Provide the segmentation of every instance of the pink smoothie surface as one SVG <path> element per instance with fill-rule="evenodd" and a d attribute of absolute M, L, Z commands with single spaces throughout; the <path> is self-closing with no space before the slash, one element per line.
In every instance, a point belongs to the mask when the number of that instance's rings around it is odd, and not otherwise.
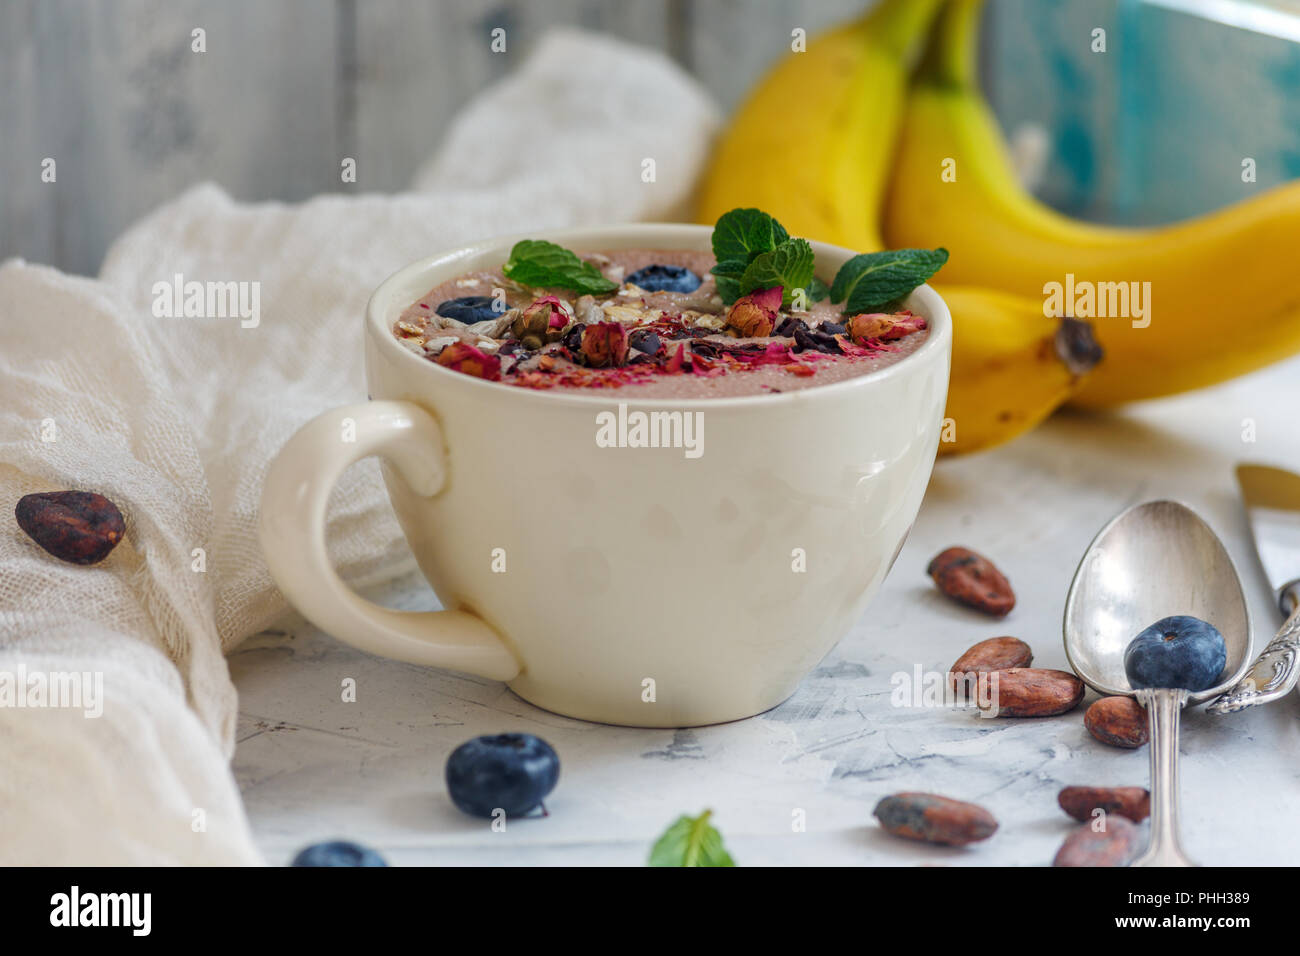
<path fill-rule="evenodd" d="M 513 283 L 496 270 L 468 272 L 439 284 L 406 309 L 394 326 L 394 335 L 414 352 L 435 362 L 449 343 L 467 343 L 498 359 L 501 384 L 566 392 L 617 389 L 620 397 L 665 400 L 744 396 L 804 389 L 871 374 L 906 358 L 923 344 L 929 332 L 925 328 L 890 341 L 871 342 L 860 348 L 842 334 L 834 336 L 847 355 L 800 347 L 792 336 L 739 337 L 721 327 L 729 310 L 719 296 L 710 270 L 716 262 L 710 252 L 639 249 L 580 254 L 621 287 L 611 294 L 585 298 L 565 289 L 533 289 Z M 560 342 L 549 343 L 535 351 L 512 351 L 510 330 L 498 329 L 495 336 L 483 335 L 483 328 L 448 322 L 436 313 L 440 303 L 467 296 L 498 296 L 508 309 L 522 309 L 542 295 L 554 295 L 580 320 L 594 315 L 621 322 L 631 333 L 656 331 L 661 344 L 655 356 L 630 349 L 628 365 L 593 369 Z M 699 288 L 689 293 L 643 290 L 624 281 L 625 277 L 653 263 L 686 267 L 702 278 Z M 777 329 L 788 317 L 801 321 L 814 332 L 824 324 L 844 323 L 841 307 L 824 299 L 798 311 L 783 307 L 776 321 Z M 473 362 L 474 375 L 482 363 Z"/>

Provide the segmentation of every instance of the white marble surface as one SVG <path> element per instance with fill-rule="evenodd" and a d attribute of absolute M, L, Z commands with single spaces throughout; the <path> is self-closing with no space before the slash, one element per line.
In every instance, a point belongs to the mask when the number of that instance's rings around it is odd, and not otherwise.
<path fill-rule="evenodd" d="M 1254 613 L 1256 647 L 1262 647 L 1280 623 L 1250 547 L 1231 469 L 1237 460 L 1260 460 L 1300 469 L 1300 360 L 1213 389 L 1112 414 L 1061 413 L 1039 431 L 1002 449 L 939 463 L 918 521 L 885 587 L 863 619 L 788 701 L 763 716 L 730 724 L 675 732 L 597 726 L 541 712 L 495 683 L 368 657 L 297 619 L 245 643 L 229 660 L 241 697 L 241 725 L 234 767 L 256 835 L 270 863 L 284 863 L 303 844 L 341 835 L 379 847 L 395 865 L 643 864 L 652 840 L 679 814 L 710 808 L 738 864 L 1046 865 L 1072 824 L 1056 806 L 1056 793 L 1065 784 L 1148 784 L 1147 750 L 1121 751 L 1096 743 L 1082 727 L 1083 710 L 1042 720 L 983 719 L 968 712 L 891 706 L 890 677 L 898 671 L 944 670 L 970 643 L 1008 633 L 1032 644 L 1036 666 L 1067 668 L 1061 641 L 1062 604 L 1074 568 L 1093 534 L 1119 509 L 1149 497 L 1178 497 L 1207 517 L 1236 560 Z M 1184 843 L 1195 860 L 1207 864 L 1293 864 L 1300 840 L 1300 703 L 1294 695 L 1279 703 L 1222 718 L 1196 710 L 1185 715 L 1182 749 Z M 452 808 L 442 782 L 444 760 L 456 745 L 477 734 L 515 730 L 537 733 L 557 747 L 563 768 L 546 816 L 513 821 L 502 834 Z M 880 833 L 870 813 L 877 798 L 901 790 L 929 790 L 984 804 L 1002 827 L 987 843 L 960 850 L 915 845 Z M 954 543 L 989 554 L 1011 578 L 1020 602 L 1005 622 L 995 622 L 945 602 L 923 572 L 929 557 Z M 437 607 L 429 587 L 413 572 L 370 595 L 383 603 L 408 608 Z M 342 681 L 357 682 L 357 702 L 342 703 Z M 796 809 L 806 816 L 806 833 L 791 828 Z M 1256 440 L 1242 440 L 1251 419 Z"/>

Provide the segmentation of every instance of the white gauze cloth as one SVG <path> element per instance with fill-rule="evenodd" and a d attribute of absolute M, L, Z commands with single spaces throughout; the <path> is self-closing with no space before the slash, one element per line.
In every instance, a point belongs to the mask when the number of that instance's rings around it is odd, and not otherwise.
<path fill-rule="evenodd" d="M 606 38 L 565 30 L 547 35 L 517 72 L 474 99 L 450 127 L 411 194 L 324 196 L 301 205 L 238 204 L 213 184 L 197 186 L 134 225 L 111 247 L 97 281 L 14 260 L 0 264 L 0 475 L 7 527 L 0 535 L 0 674 L 81 674 L 102 675 L 102 715 L 67 707 L 0 706 L 0 864 L 227 864 L 260 862 L 229 768 L 238 701 L 222 654 L 287 610 L 263 563 L 256 534 L 260 491 L 268 463 L 296 428 L 328 407 L 365 398 L 361 315 L 376 284 L 409 261 L 484 235 L 591 223 L 681 218 L 719 120 L 711 100 L 665 57 Z M 361 585 L 403 571 L 411 564 L 373 460 L 347 472 L 334 494 L 328 531 L 332 557 L 344 578 Z M 53 559 L 17 528 L 11 509 L 24 494 L 65 489 L 96 490 L 117 503 L 126 517 L 126 538 L 99 567 L 78 567 Z M 155 285 L 182 281 L 258 283 L 260 319 L 157 317 Z M 642 181 L 645 159 L 655 160 L 655 181 Z"/>

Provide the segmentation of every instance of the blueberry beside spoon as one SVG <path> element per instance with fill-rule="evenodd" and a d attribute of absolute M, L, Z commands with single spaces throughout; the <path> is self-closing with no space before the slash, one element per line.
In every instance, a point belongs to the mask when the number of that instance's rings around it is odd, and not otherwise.
<path fill-rule="evenodd" d="M 1188 615 L 1165 617 L 1146 628 L 1129 644 L 1124 657 L 1125 672 L 1133 688 L 1163 688 L 1201 691 L 1216 684 L 1226 663 L 1226 645 L 1220 632 L 1210 623 Z"/>

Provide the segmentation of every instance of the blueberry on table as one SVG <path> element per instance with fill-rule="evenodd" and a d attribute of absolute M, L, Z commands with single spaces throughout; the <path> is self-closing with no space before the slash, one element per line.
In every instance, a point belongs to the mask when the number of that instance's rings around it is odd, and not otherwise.
<path fill-rule="evenodd" d="M 625 281 L 649 292 L 665 292 L 688 293 L 695 291 L 701 284 L 701 277 L 685 267 L 661 264 L 652 264 L 634 272 L 626 277 Z"/>
<path fill-rule="evenodd" d="M 446 782 L 452 801 L 461 811 L 474 816 L 491 818 L 495 809 L 503 810 L 508 817 L 520 816 L 538 807 L 556 785 L 560 770 L 558 755 L 548 743 L 531 734 L 509 733 L 477 737 L 463 744 L 449 756 L 446 767 Z"/>
<path fill-rule="evenodd" d="M 292 867 L 386 867 L 388 864 L 380 854 L 374 850 L 356 843 L 345 841 L 332 841 L 311 845 L 300 851 L 291 863 Z"/>
<path fill-rule="evenodd" d="M 1143 630 L 1129 645 L 1125 653 L 1125 671 L 1132 687 L 1182 689 L 1194 692 L 1207 689 L 1215 685 L 1226 664 L 1226 647 L 1223 637 L 1213 625 L 1194 617 L 1181 615 L 1164 618 Z"/>
<path fill-rule="evenodd" d="M 441 316 L 459 321 L 468 325 L 499 318 L 504 313 L 494 310 L 495 299 L 490 296 L 467 296 L 447 300 L 439 304 L 435 310 Z"/>

